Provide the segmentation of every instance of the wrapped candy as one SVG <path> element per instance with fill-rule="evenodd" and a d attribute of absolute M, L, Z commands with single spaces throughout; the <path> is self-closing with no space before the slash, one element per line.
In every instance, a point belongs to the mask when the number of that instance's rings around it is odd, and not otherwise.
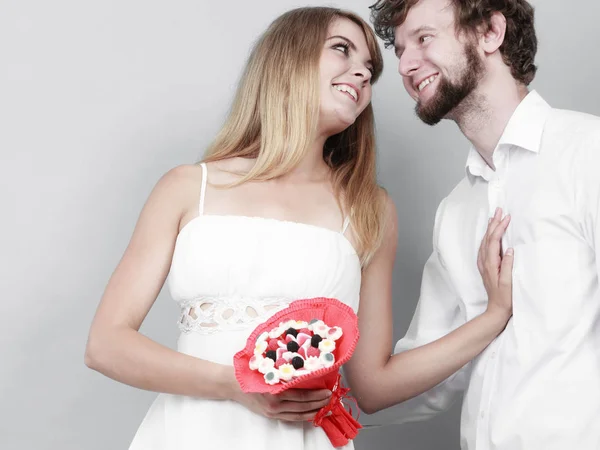
<path fill-rule="evenodd" d="M 361 426 L 345 408 L 342 399 L 352 399 L 348 394 L 349 389 L 341 385 L 340 366 L 349 360 L 356 346 L 359 337 L 357 317 L 352 308 L 336 299 L 326 298 L 295 300 L 285 309 L 277 313 L 254 330 L 248 338 L 246 347 L 234 355 L 235 375 L 242 390 L 247 393 L 268 393 L 276 395 L 288 389 L 327 389 L 333 392 L 329 404 L 319 410 L 313 421 L 313 425 L 322 427 L 334 447 L 341 447 L 356 437 Z"/>

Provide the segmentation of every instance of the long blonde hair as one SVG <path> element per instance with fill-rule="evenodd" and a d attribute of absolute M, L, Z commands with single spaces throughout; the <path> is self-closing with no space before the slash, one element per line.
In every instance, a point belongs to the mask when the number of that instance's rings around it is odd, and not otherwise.
<path fill-rule="evenodd" d="M 234 157 L 256 158 L 255 165 L 233 185 L 255 180 L 260 181 L 272 179 L 288 173 L 296 167 L 309 150 L 317 131 L 320 101 L 319 86 L 319 60 L 330 24 L 337 18 L 345 18 L 354 22 L 364 31 L 373 66 L 372 84 L 376 81 L 383 68 L 383 59 L 374 34 L 368 24 L 355 14 L 335 8 L 323 7 L 306 7 L 288 11 L 275 20 L 257 42 L 250 56 L 238 87 L 228 118 L 207 152 L 204 162 L 218 161 Z M 325 143 L 323 157 L 333 172 L 333 185 L 337 198 L 351 214 L 352 225 L 361 262 L 365 267 L 381 243 L 383 231 L 384 197 L 376 181 L 374 118 L 370 103 L 352 125 L 342 132 L 330 137 Z"/>

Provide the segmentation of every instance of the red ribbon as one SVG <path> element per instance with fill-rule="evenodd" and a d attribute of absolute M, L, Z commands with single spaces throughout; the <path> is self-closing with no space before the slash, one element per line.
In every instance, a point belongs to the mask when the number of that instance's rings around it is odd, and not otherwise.
<path fill-rule="evenodd" d="M 348 444 L 349 440 L 354 439 L 358 434 L 358 430 L 363 428 L 352 415 L 352 407 L 347 411 L 344 407 L 343 399 L 347 399 L 356 402 L 348 393 L 351 390 L 341 385 L 341 376 L 339 373 L 332 391 L 332 395 L 328 404 L 320 409 L 313 420 L 313 424 L 317 427 L 322 427 L 334 447 L 340 447 Z"/>

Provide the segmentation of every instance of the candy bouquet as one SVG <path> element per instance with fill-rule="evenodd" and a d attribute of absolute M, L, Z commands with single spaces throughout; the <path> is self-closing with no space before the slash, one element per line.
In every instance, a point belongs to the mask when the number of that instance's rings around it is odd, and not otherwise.
<path fill-rule="evenodd" d="M 314 425 L 322 427 L 334 447 L 340 447 L 346 444 L 357 435 L 361 426 L 345 408 L 342 399 L 350 399 L 349 390 L 341 385 L 339 367 L 349 360 L 356 346 L 359 337 L 357 316 L 349 306 L 335 299 L 327 297 L 293 301 L 289 306 L 258 326 L 249 337 L 245 348 L 237 353 L 234 357 L 235 374 L 242 390 L 247 393 L 263 393 L 278 394 L 288 389 L 329 389 L 332 393 L 330 402 L 317 413 L 313 421 Z"/>

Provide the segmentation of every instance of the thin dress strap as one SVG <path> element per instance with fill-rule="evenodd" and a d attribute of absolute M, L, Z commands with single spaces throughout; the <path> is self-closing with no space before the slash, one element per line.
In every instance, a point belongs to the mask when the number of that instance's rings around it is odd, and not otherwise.
<path fill-rule="evenodd" d="M 204 213 L 204 207 L 206 190 L 207 182 L 207 168 L 205 163 L 201 163 L 200 165 L 202 169 L 202 181 L 200 198 L 199 205 L 199 215 L 203 215 Z"/>
<path fill-rule="evenodd" d="M 345 234 L 346 231 L 350 223 L 350 217 L 348 214 L 344 220 L 344 221 L 341 233 L 342 235 Z"/>

